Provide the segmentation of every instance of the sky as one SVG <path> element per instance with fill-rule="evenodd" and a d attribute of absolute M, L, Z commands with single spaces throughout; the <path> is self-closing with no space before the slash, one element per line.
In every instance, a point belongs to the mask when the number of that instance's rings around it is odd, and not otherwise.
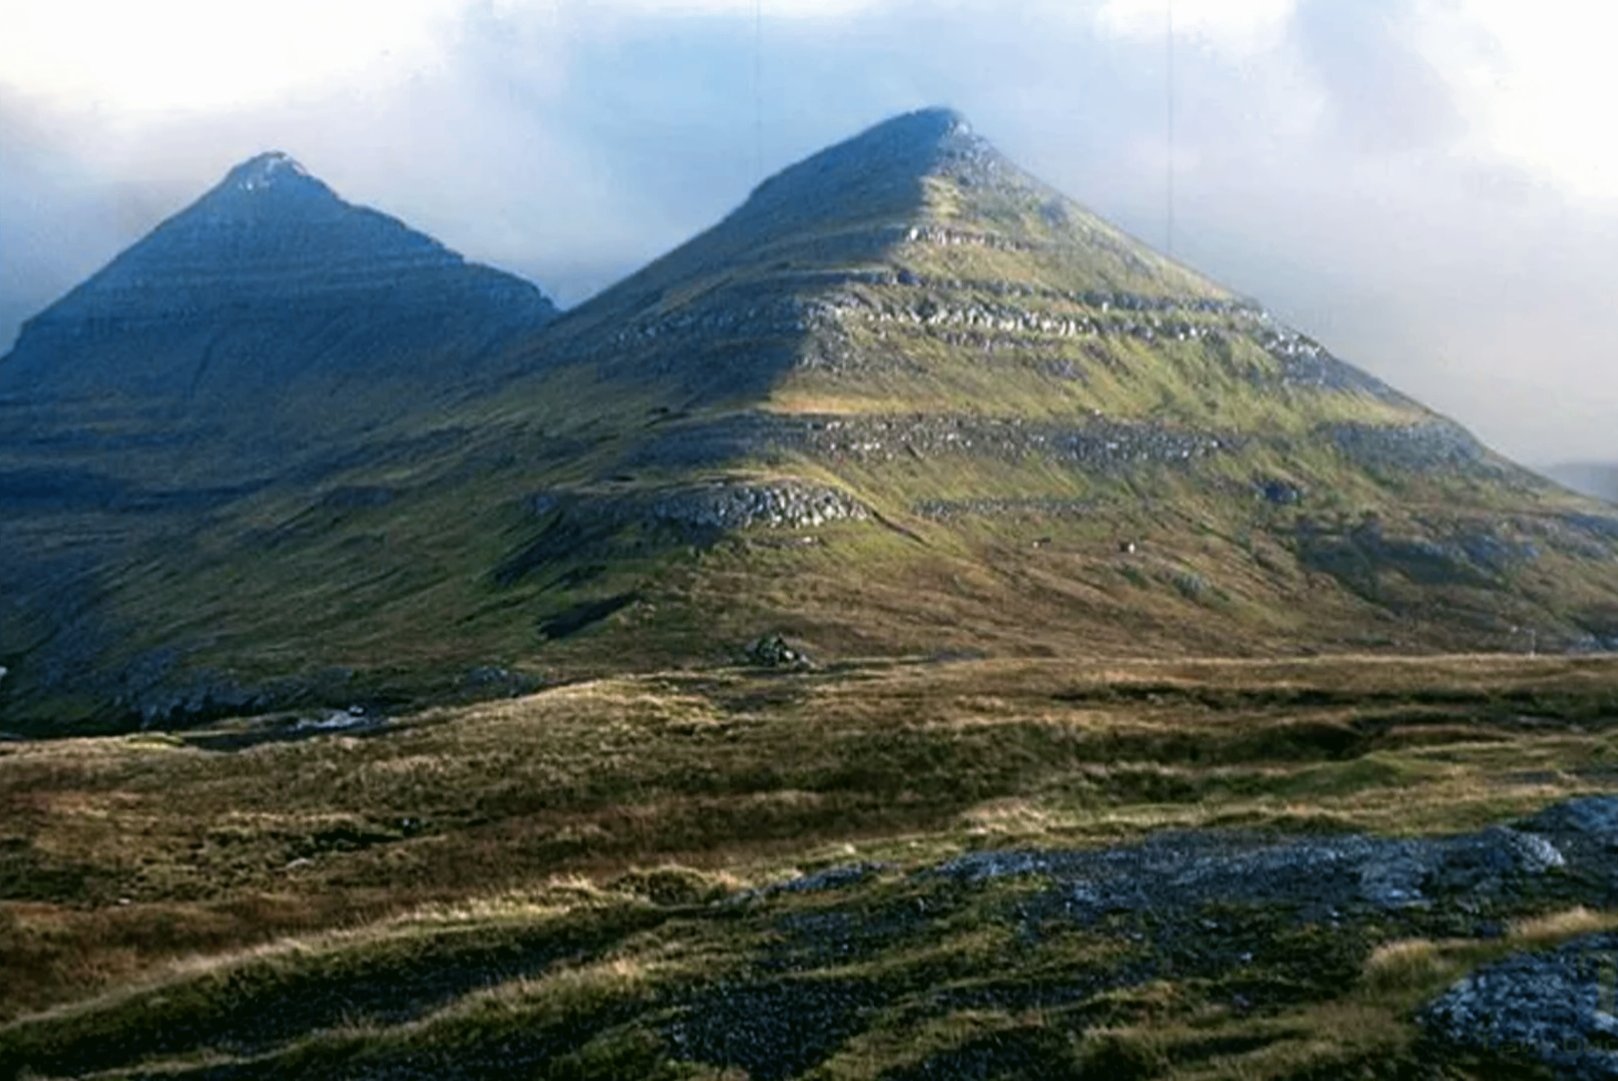
<path fill-rule="evenodd" d="M 350 199 L 391 212 L 469 256 L 529 277 L 564 305 L 576 304 L 725 215 L 763 176 L 897 111 L 951 104 L 1015 161 L 1132 232 L 1263 303 L 1343 356 L 1466 424 L 1498 449 L 1530 463 L 1618 458 L 1618 138 L 1607 112 L 1618 96 L 1618 68 L 1605 53 L 1618 32 L 1618 6 L 1578 0 L 598 0 L 0 0 L 0 350 L 35 313 L 256 152 L 284 149 Z"/>

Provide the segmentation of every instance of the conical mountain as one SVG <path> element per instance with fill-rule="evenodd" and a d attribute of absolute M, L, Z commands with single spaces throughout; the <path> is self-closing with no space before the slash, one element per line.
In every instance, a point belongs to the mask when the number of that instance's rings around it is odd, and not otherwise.
<path fill-rule="evenodd" d="M 420 440 L 420 424 L 457 396 L 501 347 L 548 324 L 556 310 L 534 285 L 471 262 L 379 211 L 350 205 L 285 154 L 270 153 L 243 162 L 201 198 L 166 221 L 25 325 L 12 352 L 0 360 L 0 665 L 14 674 L 0 682 L 0 697 L 35 670 L 18 658 L 42 649 L 52 657 L 41 674 L 68 683 L 150 615 L 133 613 L 127 622 L 112 612 L 130 566 L 151 558 L 170 559 L 182 575 L 198 562 L 214 517 L 248 499 L 280 491 L 301 493 L 348 462 L 386 457 L 377 448 Z"/>
<path fill-rule="evenodd" d="M 1210 281 L 1161 257 L 1014 167 L 951 110 L 932 109 L 898 117 L 787 169 L 761 185 L 744 205 L 712 229 L 586 305 L 545 346 L 555 353 L 557 341 L 573 342 L 619 371 L 636 364 L 657 368 L 656 354 L 675 351 L 666 336 L 694 328 L 699 346 L 705 331 L 722 327 L 734 333 L 709 335 L 711 346 L 726 341 L 791 347 L 763 356 L 750 346 L 731 362 L 717 356 L 687 363 L 686 381 L 719 395 L 749 393 L 808 362 L 806 332 L 821 349 L 836 350 L 828 335 L 838 313 L 826 304 L 857 299 L 861 290 L 903 290 L 894 300 L 976 281 L 998 288 L 1010 281 L 1049 291 L 1120 291 L 1135 295 L 1229 299 Z M 635 321 L 628 332 L 603 340 L 600 328 L 627 319 Z"/>
<path fill-rule="evenodd" d="M 260 500 L 213 523 L 209 566 L 184 568 L 161 557 L 109 588 L 127 634 L 96 662 L 127 710 L 171 719 L 266 702 L 490 692 L 521 684 L 520 676 L 733 661 L 750 638 L 781 630 L 819 655 L 1254 653 L 1375 649 L 1521 649 L 1531 629 L 1542 648 L 1590 649 L 1618 643 L 1618 517 L 1495 456 L 1459 427 L 1341 361 L 1261 308 L 1143 245 L 1016 168 L 949 110 L 928 110 L 889 121 L 774 176 L 724 221 L 488 363 L 477 394 L 434 423 L 421 451 L 353 464 L 314 492 Z M 21 717 L 52 697 L 22 677 L 13 700 Z M 20 674 L 47 665 L 48 648 L 14 666 Z M 387 493 L 360 506 L 337 497 L 357 491 Z"/>
<path fill-rule="evenodd" d="M 556 582 L 571 582 L 576 562 L 613 567 L 615 559 L 553 543 L 586 522 L 634 517 L 625 504 L 666 508 L 779 487 L 821 502 L 801 516 L 737 512 L 746 524 L 698 561 L 726 568 L 708 595 L 705 574 L 682 568 L 673 596 L 619 580 L 601 600 L 636 596 L 658 619 L 669 658 L 690 651 L 679 632 L 683 598 L 716 614 L 702 622 L 714 642 L 736 641 L 758 626 L 785 625 L 832 652 L 935 649 L 1266 650 L 1281 648 L 1518 647 L 1526 626 L 1573 649 L 1618 641 L 1618 579 L 1610 571 L 1618 525 L 1609 515 L 1491 453 L 1463 429 L 1351 366 L 1247 299 L 1166 258 L 1020 170 L 947 109 L 896 117 L 782 172 L 717 226 L 563 319 L 540 342 L 545 367 L 532 388 L 504 387 L 501 400 L 512 414 L 581 372 L 612 387 L 599 400 L 657 401 L 654 425 L 630 415 L 591 418 L 619 434 L 538 503 L 558 516 L 513 563 L 543 579 L 542 552 L 554 555 Z M 605 620 L 602 637 L 643 634 L 633 615 Z M 856 518 L 829 530 L 812 524 L 829 516 Z"/>
<path fill-rule="evenodd" d="M 351 382 L 377 377 L 433 378 L 434 349 L 461 358 L 518 331 L 533 330 L 554 318 L 554 308 L 534 285 L 472 263 L 388 215 L 347 203 L 287 155 L 271 152 L 241 163 L 201 199 L 163 223 L 104 268 L 26 324 L 11 355 L 0 361 L 0 394 L 33 399 L 127 395 L 228 405 L 245 392 L 285 392 L 301 378 L 316 375 L 329 382 Z"/>

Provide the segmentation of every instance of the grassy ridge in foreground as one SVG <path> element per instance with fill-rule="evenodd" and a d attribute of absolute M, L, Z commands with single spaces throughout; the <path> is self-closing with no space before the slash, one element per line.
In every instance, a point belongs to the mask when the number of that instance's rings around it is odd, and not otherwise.
<path fill-rule="evenodd" d="M 1267 944 L 1239 981 L 1097 927 L 1026 939 L 1019 932 L 1034 886 L 1014 879 L 965 890 L 914 873 L 964 850 L 1125 844 L 1161 828 L 1231 828 L 1323 837 L 1350 830 L 1409 835 L 1476 829 L 1576 793 L 1610 791 L 1618 771 L 1618 661 L 1455 656 L 1447 659 L 1168 663 L 974 662 L 848 666 L 808 673 L 686 672 L 597 681 L 343 734 L 240 721 L 181 735 L 0 745 L 0 1011 L 0 1067 L 69 1075 L 143 1063 L 197 1076 L 408 1076 L 406 1065 L 442 1075 L 651 1076 L 955 1076 L 980 1061 L 1026 1077 L 1089 1069 L 1118 1077 L 1497 1076 L 1486 1063 L 1437 1074 L 1409 1012 L 1462 971 L 1536 935 L 1549 941 L 1611 922 L 1558 880 L 1498 911 L 1503 938 L 1472 937 L 1449 909 L 1337 927 L 1295 926 L 1260 906 L 1229 914 L 1229 934 Z M 722 898 L 806 870 L 884 864 L 821 893 L 776 893 L 740 907 Z M 823 1035 L 772 1065 L 749 1062 L 724 1033 L 729 1023 L 764 1047 L 798 1046 L 771 1026 L 787 1014 Z"/>

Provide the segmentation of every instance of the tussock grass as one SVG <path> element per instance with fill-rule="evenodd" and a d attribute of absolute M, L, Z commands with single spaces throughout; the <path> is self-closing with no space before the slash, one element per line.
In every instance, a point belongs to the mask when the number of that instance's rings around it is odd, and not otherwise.
<path fill-rule="evenodd" d="M 424 712 L 371 739 L 336 736 L 204 751 L 205 730 L 159 741 L 119 738 L 0 745 L 0 881 L 27 883 L 28 896 L 0 898 L 1 1052 L 70 1075 L 109 1040 L 150 1063 L 269 1057 L 283 1071 L 339 1062 L 479 1054 L 505 1031 L 530 1031 L 534 1049 L 555 1043 L 553 1076 L 660 1076 L 660 1029 L 678 999 L 722 971 L 745 983 L 782 934 L 723 898 L 826 867 L 866 861 L 893 865 L 857 888 L 869 909 L 932 903 L 902 872 L 971 848 L 1113 844 L 1166 828 L 1417 833 L 1476 828 L 1577 793 L 1609 790 L 1618 767 L 1618 668 L 1610 660 L 1463 656 L 1396 660 L 1344 657 L 1267 661 L 887 661 L 784 674 L 719 669 L 594 680 L 508 701 Z M 1247 1016 L 1210 1003 L 1205 988 L 1172 980 L 1093 995 L 1082 1041 L 1064 1008 L 947 1011 L 914 1030 L 902 1011 L 877 1016 L 823 1068 L 824 1077 L 874 1077 L 940 1056 L 1006 1054 L 1119 1077 L 1320 1077 L 1417 1055 L 1408 1012 L 1451 978 L 1505 951 L 1617 926 L 1610 913 L 1564 906 L 1520 914 L 1494 942 L 1411 936 L 1357 940 L 1359 977 L 1335 998 Z M 928 940 L 896 941 L 818 972 L 821 978 L 916 995 L 975 986 L 997 969 L 1036 987 L 1130 964 L 1129 949 L 1104 935 L 1055 938 L 1033 952 L 994 907 L 1029 886 L 1013 883 L 984 892 Z M 767 901 L 812 921 L 829 918 L 816 894 Z"/>

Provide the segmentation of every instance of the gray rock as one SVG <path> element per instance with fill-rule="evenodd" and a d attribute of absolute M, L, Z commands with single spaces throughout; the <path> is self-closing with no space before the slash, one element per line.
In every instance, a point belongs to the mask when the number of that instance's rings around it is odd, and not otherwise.
<path fill-rule="evenodd" d="M 816 528 L 836 521 L 868 519 L 869 511 L 857 501 L 839 490 L 797 481 L 782 481 L 769 483 L 724 483 L 677 491 L 654 499 L 645 506 L 645 514 L 652 519 L 682 526 L 721 530 L 737 530 L 758 526 L 795 529 Z"/>
<path fill-rule="evenodd" d="M 763 667 L 776 668 L 795 668 L 806 667 L 811 663 L 806 654 L 792 646 L 779 634 L 771 634 L 757 639 L 748 646 L 745 652 L 746 659 L 749 663 Z"/>
<path fill-rule="evenodd" d="M 1139 844 L 1091 852 L 992 851 L 966 854 L 942 865 L 935 873 L 975 882 L 1010 876 L 1041 875 L 1051 878 L 1069 916 L 1090 922 L 1117 910 L 1188 914 L 1209 901 L 1289 905 L 1308 915 L 1356 908 L 1387 912 L 1430 905 L 1459 895 L 1474 900 L 1503 896 L 1517 885 L 1563 868 L 1567 861 L 1554 843 L 1544 837 L 1503 826 L 1475 833 L 1441 838 L 1393 839 L 1353 835 L 1268 841 L 1247 835 L 1206 832 L 1159 834 Z"/>
<path fill-rule="evenodd" d="M 1436 420 L 1409 425 L 1381 425 L 1351 422 L 1326 425 L 1317 432 L 1342 454 L 1357 464 L 1370 467 L 1415 472 L 1470 471 L 1489 468 L 1484 447 L 1466 430 L 1453 422 Z"/>
<path fill-rule="evenodd" d="M 1554 805 L 1530 820 L 1535 829 L 1554 834 L 1569 834 L 1618 849 L 1618 796 L 1603 795 L 1577 798 Z"/>
<path fill-rule="evenodd" d="M 789 455 L 808 454 L 827 461 L 885 462 L 911 458 L 960 457 L 1010 461 L 1038 458 L 1089 471 L 1118 472 L 1153 464 L 1182 468 L 1238 450 L 1245 441 L 1234 434 L 1139 421 L 1126 422 L 1097 417 L 1068 424 L 1007 418 L 933 414 L 853 416 L 811 415 L 784 416 L 749 413 L 688 425 L 667 432 L 638 451 L 630 464 L 636 467 L 698 466 L 751 457 L 785 460 Z"/>
<path fill-rule="evenodd" d="M 1614 973 L 1618 971 L 1618 935 L 1608 934 L 1578 938 L 1553 950 L 1515 954 L 1479 970 L 1459 982 L 1421 1012 L 1422 1021 L 1437 1036 L 1463 1046 L 1532 1059 L 1555 1069 L 1558 1076 L 1581 1081 L 1611 1081 L 1618 1078 L 1618 1023 L 1614 1016 Z"/>
<path fill-rule="evenodd" d="M 460 682 L 462 689 L 477 697 L 492 696 L 516 697 L 534 692 L 544 685 L 544 681 L 533 675 L 513 671 L 503 666 L 485 665 L 468 669 L 462 676 Z"/>
<path fill-rule="evenodd" d="M 1294 506 L 1304 501 L 1304 491 L 1300 486 L 1284 479 L 1269 477 L 1256 481 L 1254 487 L 1259 497 L 1271 504 L 1282 506 Z"/>
<path fill-rule="evenodd" d="M 862 503 L 838 489 L 788 478 L 769 482 L 729 481 L 627 494 L 553 491 L 537 493 L 525 499 L 525 509 L 538 518 L 562 511 L 573 523 L 599 527 L 639 524 L 661 524 L 692 533 L 728 532 L 758 527 L 774 529 L 813 529 L 840 521 L 865 521 L 871 514 Z"/>
<path fill-rule="evenodd" d="M 780 882 L 732 895 L 729 902 L 736 903 L 783 894 L 800 894 L 833 891 L 864 882 L 890 866 L 884 863 L 865 862 L 854 864 L 835 866 Z"/>

